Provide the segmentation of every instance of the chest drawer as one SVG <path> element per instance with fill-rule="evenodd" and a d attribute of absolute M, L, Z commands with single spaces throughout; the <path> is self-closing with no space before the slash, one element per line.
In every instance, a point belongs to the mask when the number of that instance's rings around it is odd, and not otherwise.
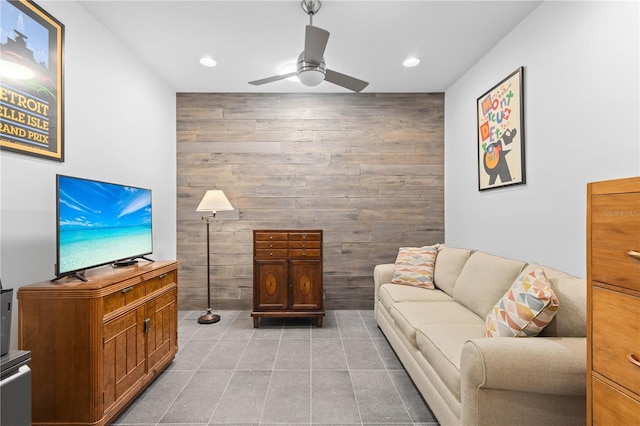
<path fill-rule="evenodd" d="M 104 314 L 110 313 L 125 306 L 126 305 L 144 297 L 146 293 L 146 289 L 145 282 L 140 282 L 136 283 L 132 283 L 126 287 L 116 292 L 104 296 L 103 301 Z"/>
<path fill-rule="evenodd" d="M 286 249 L 255 249 L 255 255 L 257 259 L 278 258 L 286 258 L 290 252 Z"/>
<path fill-rule="evenodd" d="M 289 240 L 292 241 L 320 241 L 321 239 L 321 234 L 318 232 L 293 232 L 289 233 Z"/>
<path fill-rule="evenodd" d="M 289 250 L 290 257 L 320 257 L 321 253 L 321 249 L 293 249 Z"/>
<path fill-rule="evenodd" d="M 591 345 L 593 369 L 613 381 L 636 393 L 640 394 L 640 367 L 629 360 L 630 356 L 640 357 L 640 298 L 633 296 L 596 287 L 592 287 L 592 341 Z"/>
<path fill-rule="evenodd" d="M 259 231 L 255 231 L 254 236 L 255 241 L 288 241 L 288 232 L 277 232 Z"/>
<path fill-rule="evenodd" d="M 591 206 L 591 248 L 592 252 L 591 271 L 593 280 L 640 291 L 640 193 L 629 193 L 625 194 L 599 195 L 592 197 Z"/>
<path fill-rule="evenodd" d="M 593 380 L 593 398 L 592 402 L 594 410 L 593 419 L 593 425 L 600 425 L 604 426 L 615 425 L 629 425 L 640 424 L 640 401 L 613 388 L 595 378 Z"/>
<path fill-rule="evenodd" d="M 264 249 L 270 250 L 271 249 L 287 249 L 288 245 L 287 241 L 271 240 L 269 241 L 255 241 L 255 248 L 259 250 Z"/>
<path fill-rule="evenodd" d="M 294 249 L 319 249 L 321 245 L 320 241 L 290 241 L 289 244 L 289 248 Z"/>

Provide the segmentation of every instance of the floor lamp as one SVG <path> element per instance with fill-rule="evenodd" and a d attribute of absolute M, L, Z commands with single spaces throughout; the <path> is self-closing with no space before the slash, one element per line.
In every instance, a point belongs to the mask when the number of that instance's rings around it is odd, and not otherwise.
<path fill-rule="evenodd" d="M 211 324 L 220 321 L 220 316 L 212 313 L 211 304 L 210 262 L 210 223 L 215 217 L 217 211 L 230 211 L 234 209 L 222 190 L 208 190 L 205 194 L 197 208 L 196 211 L 201 212 L 210 212 L 210 215 L 202 216 L 202 220 L 206 220 L 207 234 L 207 295 L 208 305 L 206 313 L 199 317 L 197 322 L 201 324 Z"/>

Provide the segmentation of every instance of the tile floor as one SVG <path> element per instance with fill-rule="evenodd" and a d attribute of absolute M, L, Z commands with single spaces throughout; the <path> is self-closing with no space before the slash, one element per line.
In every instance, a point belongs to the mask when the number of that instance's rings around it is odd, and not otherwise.
<path fill-rule="evenodd" d="M 432 413 L 418 392 L 376 324 L 371 311 L 327 311 L 322 329 L 307 319 L 262 319 L 259 329 L 254 329 L 250 311 L 216 311 L 222 317 L 218 324 L 200 325 L 195 321 L 201 312 L 179 311 L 179 351 L 174 361 L 140 397 L 114 421 L 113 425 L 164 425 L 198 426 L 212 425 L 437 425 Z"/>

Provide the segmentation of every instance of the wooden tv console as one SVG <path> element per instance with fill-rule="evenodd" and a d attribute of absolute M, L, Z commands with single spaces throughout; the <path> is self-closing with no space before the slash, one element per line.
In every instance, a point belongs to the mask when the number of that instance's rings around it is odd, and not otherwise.
<path fill-rule="evenodd" d="M 48 281 L 20 287 L 17 294 L 19 312 L 19 348 L 31 351 L 32 389 L 32 425 L 106 425 L 115 417 L 171 362 L 178 350 L 177 323 L 177 261 L 142 262 L 136 265 L 119 268 L 108 266 L 86 271 L 87 283 L 70 278 L 64 278 L 55 283 Z"/>

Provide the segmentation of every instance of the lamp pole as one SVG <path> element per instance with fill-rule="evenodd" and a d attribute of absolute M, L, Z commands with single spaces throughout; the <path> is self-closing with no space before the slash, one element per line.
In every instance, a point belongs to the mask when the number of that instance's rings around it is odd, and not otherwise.
<path fill-rule="evenodd" d="M 197 322 L 201 324 L 211 324 L 220 321 L 220 316 L 216 314 L 213 314 L 211 307 L 211 296 L 210 269 L 210 224 L 213 218 L 215 219 L 216 212 L 212 210 L 212 214 L 208 216 L 202 216 L 202 220 L 206 220 L 207 233 L 206 231 L 207 239 L 207 299 L 208 303 L 207 308 L 207 312 L 198 318 Z"/>

